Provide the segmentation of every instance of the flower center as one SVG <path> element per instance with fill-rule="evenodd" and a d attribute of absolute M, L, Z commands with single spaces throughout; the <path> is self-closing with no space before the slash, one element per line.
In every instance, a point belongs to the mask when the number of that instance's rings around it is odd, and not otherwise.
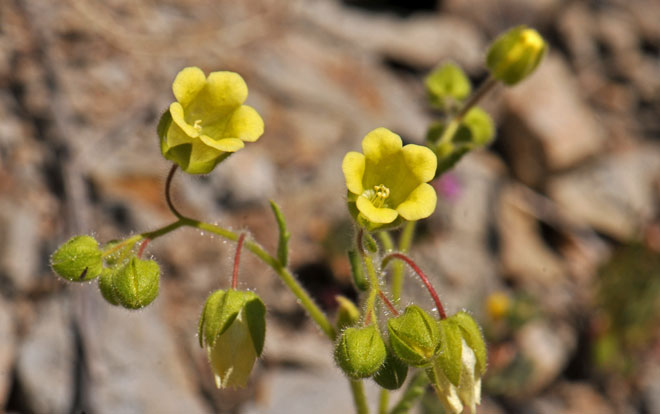
<path fill-rule="evenodd" d="M 201 126 L 202 121 L 203 120 L 199 119 L 194 122 L 193 127 L 194 128 L 199 132 L 203 131 L 202 130 L 202 124 Z"/>
<path fill-rule="evenodd" d="M 370 199 L 374 206 L 380 208 L 384 205 L 386 199 L 390 196 L 390 192 L 389 188 L 382 184 L 373 187 L 373 193 Z"/>

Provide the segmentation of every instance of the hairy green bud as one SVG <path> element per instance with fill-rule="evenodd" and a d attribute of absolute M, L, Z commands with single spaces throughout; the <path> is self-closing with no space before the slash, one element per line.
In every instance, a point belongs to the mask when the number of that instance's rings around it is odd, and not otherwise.
<path fill-rule="evenodd" d="M 143 260 L 134 255 L 125 265 L 121 267 L 111 276 L 116 300 L 122 306 L 129 309 L 137 309 L 142 308 L 148 305 L 157 297 L 159 290 L 159 280 L 160 270 L 158 264 L 152 260 Z"/>
<path fill-rule="evenodd" d="M 490 70 L 493 77 L 510 86 L 514 85 L 526 78 L 536 69 L 543 57 L 547 48 L 546 43 L 542 36 L 535 30 L 522 25 L 511 29 L 498 37 L 491 46 L 488 52 L 486 65 Z"/>
<path fill-rule="evenodd" d="M 95 278 L 99 276 L 103 268 L 103 264 L 102 253 L 96 240 L 90 236 L 75 236 L 62 245 L 55 251 L 51 257 L 51 265 L 54 271 L 61 277 L 70 281 L 79 282 L 87 281 Z"/>
<path fill-rule="evenodd" d="M 113 285 L 113 281 L 114 275 L 117 269 L 111 268 L 104 268 L 101 275 L 98 279 L 98 283 L 99 289 L 104 299 L 109 303 L 116 306 L 120 304 L 116 291 Z"/>
<path fill-rule="evenodd" d="M 416 305 L 410 305 L 405 310 L 403 314 L 395 318 L 389 319 L 387 324 L 390 338 L 390 344 L 397 357 L 407 364 L 415 366 L 426 366 L 432 361 L 438 349 L 440 340 L 440 334 L 437 321 L 426 312 Z"/>
<path fill-rule="evenodd" d="M 336 346 L 334 355 L 336 361 L 345 374 L 354 379 L 366 378 L 374 375 L 383 364 L 386 358 L 386 348 L 382 338 L 376 326 L 372 324 L 366 327 L 356 328 L 358 327 L 347 328 L 342 334 Z"/>

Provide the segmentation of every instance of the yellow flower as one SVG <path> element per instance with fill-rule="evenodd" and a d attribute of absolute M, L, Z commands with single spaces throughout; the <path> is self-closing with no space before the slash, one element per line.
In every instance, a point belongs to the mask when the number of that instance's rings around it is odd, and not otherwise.
<path fill-rule="evenodd" d="M 434 188 L 426 183 L 434 178 L 437 165 L 437 159 L 433 152 L 427 147 L 411 144 L 402 147 L 402 141 L 399 136 L 385 128 L 377 128 L 366 135 L 362 142 L 363 153 L 353 152 L 347 153 L 343 160 L 342 167 L 349 193 L 349 207 L 354 203 L 358 221 L 370 228 L 396 223 L 400 218 L 411 221 L 422 219 L 430 216 L 435 209 L 437 198 Z"/>
<path fill-rule="evenodd" d="M 194 67 L 187 67 L 178 73 L 172 85 L 173 92 L 177 101 L 170 104 L 169 109 L 162 117 L 158 127 L 158 132 L 161 139 L 161 150 L 165 158 L 176 163 L 185 171 L 192 174 L 207 174 L 223 159 L 244 146 L 244 141 L 255 142 L 264 132 L 264 122 L 254 108 L 243 104 L 248 94 L 247 86 L 239 74 L 232 72 L 211 72 L 207 78 L 201 69 Z"/>

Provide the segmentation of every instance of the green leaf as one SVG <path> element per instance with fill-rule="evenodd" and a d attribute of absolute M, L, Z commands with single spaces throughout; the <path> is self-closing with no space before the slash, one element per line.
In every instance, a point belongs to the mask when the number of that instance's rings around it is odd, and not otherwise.
<path fill-rule="evenodd" d="M 100 275 L 103 268 L 103 264 L 102 253 L 97 242 L 92 236 L 75 236 L 62 245 L 55 251 L 51 257 L 51 265 L 54 271 L 61 277 L 70 281 L 79 282 L 87 281 L 95 278 Z"/>
<path fill-rule="evenodd" d="M 461 329 L 462 336 L 466 343 L 474 352 L 476 359 L 476 366 L 477 370 L 482 377 L 485 374 L 487 361 L 487 349 L 480 327 L 472 317 L 468 313 L 461 311 L 451 317 L 451 318 Z"/>
<path fill-rule="evenodd" d="M 128 309 L 137 309 L 142 308 L 148 305 L 157 297 L 159 290 L 159 282 L 160 270 L 158 264 L 152 260 L 143 260 L 133 256 L 128 263 L 118 269 L 112 278 L 113 287 L 116 293 L 116 297 L 120 305 Z"/>
<path fill-rule="evenodd" d="M 460 379 L 462 367 L 462 339 L 460 327 L 450 319 L 444 319 L 439 322 L 441 340 L 440 351 L 438 358 L 441 367 L 446 376 L 453 385 L 458 386 Z"/>
<path fill-rule="evenodd" d="M 270 205 L 276 219 L 279 230 L 279 237 L 277 250 L 277 254 L 278 260 L 283 267 L 286 267 L 288 263 L 288 244 L 291 234 L 288 232 L 285 220 L 280 208 L 273 200 L 270 200 Z"/>
<path fill-rule="evenodd" d="M 431 105 L 443 110 L 448 109 L 449 103 L 453 101 L 459 102 L 468 97 L 471 91 L 471 84 L 468 78 L 460 67 L 453 63 L 449 62 L 434 70 L 425 80 L 425 84 Z"/>
<path fill-rule="evenodd" d="M 248 299 L 246 300 L 244 308 L 244 314 L 257 356 L 260 356 L 263 350 L 265 339 L 265 335 L 266 323 L 265 319 L 266 309 L 265 305 L 261 299 L 255 294 L 251 292 L 247 292 Z"/>

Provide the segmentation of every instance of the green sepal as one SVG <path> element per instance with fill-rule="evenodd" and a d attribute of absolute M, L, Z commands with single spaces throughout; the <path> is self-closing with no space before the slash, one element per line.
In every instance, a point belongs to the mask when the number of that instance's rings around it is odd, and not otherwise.
<path fill-rule="evenodd" d="M 348 256 L 354 283 L 359 290 L 364 292 L 370 287 L 364 273 L 361 258 L 358 252 L 354 250 L 348 250 Z"/>
<path fill-rule="evenodd" d="M 76 236 L 70 239 L 58 248 L 51 256 L 51 266 L 56 273 L 61 277 L 70 281 L 79 282 L 87 281 L 96 278 L 101 274 L 103 267 L 103 262 L 102 253 L 97 242 L 93 237 L 85 235 L 86 236 Z"/>
<path fill-rule="evenodd" d="M 373 236 L 369 233 L 364 233 L 364 237 L 363 238 L 364 244 L 367 250 L 372 253 L 376 253 L 378 250 L 378 245 L 376 241 Z"/>
<path fill-rule="evenodd" d="M 449 62 L 435 69 L 426 77 L 425 82 L 428 97 L 431 105 L 439 109 L 444 110 L 448 109 L 448 103 L 453 100 L 459 102 L 468 97 L 471 92 L 472 87 L 470 81 L 461 68 L 453 63 Z"/>
<path fill-rule="evenodd" d="M 254 348 L 258 357 L 262 355 L 265 339 L 266 319 L 265 321 L 266 308 L 264 302 L 257 295 L 252 292 L 246 292 L 246 300 L 244 308 L 244 316 L 246 320 Z"/>
<path fill-rule="evenodd" d="M 389 319 L 387 323 L 391 347 L 397 357 L 407 364 L 415 366 L 424 366 L 431 362 L 435 355 L 439 345 L 440 337 L 439 327 L 437 321 L 421 308 L 415 305 L 410 305 L 405 310 L 403 314 L 397 317 Z"/>
<path fill-rule="evenodd" d="M 336 346 L 334 354 L 336 362 L 346 375 L 353 379 L 358 379 L 370 377 L 377 372 L 384 362 L 386 358 L 386 348 L 383 340 L 376 326 L 372 324 L 366 327 L 350 327 L 344 330 Z"/>
<path fill-rule="evenodd" d="M 288 243 L 291 236 L 290 232 L 288 232 L 285 220 L 280 208 L 273 200 L 270 200 L 270 205 L 276 220 L 279 230 L 279 236 L 277 250 L 277 256 L 278 260 L 283 267 L 286 267 L 288 263 Z"/>
<path fill-rule="evenodd" d="M 446 376 L 453 385 L 458 386 L 460 381 L 462 366 L 462 340 L 461 331 L 458 325 L 450 318 L 439 321 L 440 334 L 441 338 L 438 359 L 439 364 Z"/>
<path fill-rule="evenodd" d="M 262 353 L 265 337 L 265 306 L 262 300 L 253 292 L 230 289 L 226 291 L 217 290 L 208 297 L 204 306 L 198 327 L 198 334 L 201 347 L 206 346 L 213 347 L 217 339 L 228 329 L 243 309 L 257 357 Z"/>
<path fill-rule="evenodd" d="M 159 283 L 160 269 L 157 263 L 152 260 L 143 260 L 134 255 L 126 264 L 118 269 L 112 277 L 112 284 L 116 293 L 116 297 L 120 305 L 128 309 L 140 309 L 150 304 L 157 297 L 159 290 Z"/>
<path fill-rule="evenodd" d="M 161 116 L 157 125 L 157 134 L 161 141 L 161 146 L 165 139 L 166 139 L 167 133 L 169 129 L 172 122 L 172 118 L 168 107 Z"/>
<path fill-rule="evenodd" d="M 335 296 L 335 298 L 338 303 L 338 308 L 336 316 L 336 327 L 338 331 L 342 331 L 344 329 L 353 325 L 359 321 L 361 315 L 359 310 L 355 304 L 349 299 L 340 295 Z"/>
<path fill-rule="evenodd" d="M 474 319 L 467 312 L 461 311 L 451 317 L 455 324 L 460 327 L 462 336 L 466 343 L 474 352 L 476 359 L 476 369 L 480 376 L 484 375 L 486 371 L 487 361 L 487 349 L 481 329 Z"/>
<path fill-rule="evenodd" d="M 400 226 L 404 221 L 400 214 L 392 223 L 374 223 L 365 218 L 363 214 L 361 214 L 356 205 L 357 196 L 349 191 L 347 193 L 347 206 L 350 214 L 358 225 L 369 232 L 394 229 Z"/>
<path fill-rule="evenodd" d="M 391 349 L 387 349 L 387 355 L 385 361 L 381 367 L 373 377 L 374 381 L 383 388 L 390 390 L 394 390 L 398 389 L 402 386 L 406 379 L 408 371 L 408 366 L 403 362 L 397 358 Z"/>
<path fill-rule="evenodd" d="M 113 283 L 114 274 L 116 273 L 117 269 L 113 268 L 104 268 L 98 280 L 99 289 L 103 297 L 106 301 L 112 305 L 116 306 L 120 304 Z"/>

